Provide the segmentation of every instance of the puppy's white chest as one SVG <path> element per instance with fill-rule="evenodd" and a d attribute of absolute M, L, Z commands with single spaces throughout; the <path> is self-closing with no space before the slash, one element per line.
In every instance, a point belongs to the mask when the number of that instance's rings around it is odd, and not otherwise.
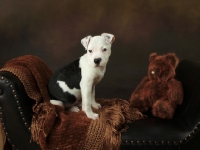
<path fill-rule="evenodd" d="M 94 76 L 93 75 L 94 79 L 93 78 L 94 82 L 94 86 L 95 85 L 99 82 L 100 82 L 103 77 L 104 77 L 105 69 L 102 70 L 98 68 L 96 68 Z"/>

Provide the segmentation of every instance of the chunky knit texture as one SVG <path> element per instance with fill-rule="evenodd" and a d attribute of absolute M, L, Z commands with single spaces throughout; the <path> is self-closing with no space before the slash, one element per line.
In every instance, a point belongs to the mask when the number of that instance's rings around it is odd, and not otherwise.
<path fill-rule="evenodd" d="M 103 150 L 107 149 L 112 150 L 116 150 L 120 148 L 121 140 L 121 132 L 125 132 L 128 127 L 124 124 L 143 118 L 143 115 L 137 110 L 139 109 L 129 107 L 129 102 L 126 100 L 122 100 L 117 98 L 109 99 L 99 98 L 95 99 L 102 105 L 102 108 L 98 110 L 92 110 L 99 114 L 100 118 L 97 120 L 92 120 L 86 117 L 85 113 L 82 111 L 75 113 L 65 110 L 61 107 L 52 105 L 49 101 L 50 101 L 49 95 L 47 89 L 48 82 L 52 73 L 48 66 L 39 58 L 35 56 L 29 55 L 25 55 L 8 61 L 5 65 L 0 71 L 8 71 L 12 73 L 18 77 L 23 84 L 27 94 L 30 98 L 36 101 L 36 103 L 33 107 L 33 111 L 34 113 L 31 126 L 32 140 L 40 144 L 41 148 L 45 150 L 63 149 L 76 150 L 82 149 L 89 150 Z"/>

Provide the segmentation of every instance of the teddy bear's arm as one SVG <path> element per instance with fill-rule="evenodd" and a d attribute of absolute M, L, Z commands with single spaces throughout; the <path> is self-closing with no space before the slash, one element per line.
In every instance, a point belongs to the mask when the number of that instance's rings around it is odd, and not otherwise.
<path fill-rule="evenodd" d="M 182 103 L 183 99 L 183 90 L 181 82 L 176 80 L 177 79 L 174 79 L 170 80 L 170 81 L 168 85 L 169 86 L 168 95 L 168 100 L 172 102 L 175 106 L 178 105 L 180 105 Z"/>
<path fill-rule="evenodd" d="M 145 93 L 146 85 L 149 81 L 148 77 L 146 77 L 148 76 L 144 77 L 142 81 L 140 83 L 132 93 L 131 97 L 130 98 L 130 104 L 134 107 L 138 108 L 141 112 L 144 112 L 148 110 L 149 108 L 149 102 L 146 98 L 146 95 L 143 93 Z"/>

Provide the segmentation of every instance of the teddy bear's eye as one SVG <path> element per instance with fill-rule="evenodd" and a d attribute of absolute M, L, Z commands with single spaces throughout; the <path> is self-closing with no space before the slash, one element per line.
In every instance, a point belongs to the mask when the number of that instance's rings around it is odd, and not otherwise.
<path fill-rule="evenodd" d="M 151 74 L 155 74 L 155 71 L 151 71 Z"/>
<path fill-rule="evenodd" d="M 87 50 L 91 53 L 93 51 L 91 50 Z"/>
<path fill-rule="evenodd" d="M 106 51 L 108 49 L 104 48 L 103 51 Z"/>

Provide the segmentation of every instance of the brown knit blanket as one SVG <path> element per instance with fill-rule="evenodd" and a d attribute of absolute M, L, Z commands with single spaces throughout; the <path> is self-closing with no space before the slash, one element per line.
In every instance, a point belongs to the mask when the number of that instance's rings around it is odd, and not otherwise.
<path fill-rule="evenodd" d="M 129 101 L 123 100 L 116 98 L 112 99 L 108 99 L 100 98 L 96 99 L 103 107 L 99 110 L 92 110 L 96 112 L 101 116 L 98 120 L 94 120 L 88 119 L 83 111 L 77 113 L 69 112 L 58 106 L 53 105 L 48 101 L 50 100 L 49 95 L 47 89 L 48 82 L 52 73 L 49 67 L 39 58 L 35 56 L 29 55 L 25 55 L 8 61 L 0 71 L 8 71 L 14 74 L 20 79 L 24 86 L 28 96 L 32 99 L 36 101 L 36 103 L 33 107 L 33 111 L 34 113 L 31 126 L 32 140 L 40 144 L 41 148 L 45 150 L 63 149 L 76 150 L 84 149 L 89 150 L 116 150 L 120 148 L 121 140 L 121 132 L 124 132 L 127 128 L 126 123 L 140 119 L 144 117 L 137 109 L 129 107 Z"/>

